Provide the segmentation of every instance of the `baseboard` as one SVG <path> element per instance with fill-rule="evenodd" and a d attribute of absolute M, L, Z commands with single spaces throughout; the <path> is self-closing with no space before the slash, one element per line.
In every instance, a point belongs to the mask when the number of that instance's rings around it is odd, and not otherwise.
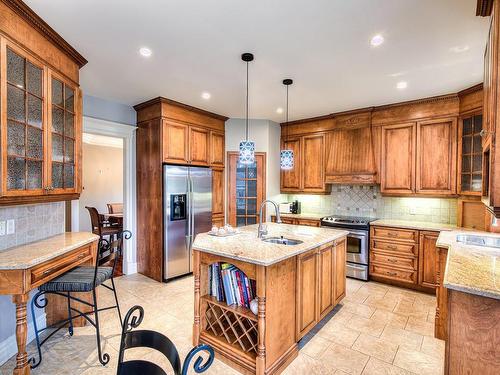
<path fill-rule="evenodd" d="M 123 273 L 126 275 L 134 274 L 137 273 L 137 263 L 135 262 L 124 262 L 123 267 Z"/>
<path fill-rule="evenodd" d="M 17 335 L 13 334 L 6 339 L 0 343 L 0 365 L 2 365 L 6 362 L 13 356 L 17 353 L 17 347 L 16 336 Z M 34 329 L 33 322 L 29 322 L 28 326 L 28 330 L 27 341 L 29 343 L 35 339 Z M 46 314 L 44 313 L 37 317 L 37 325 L 39 329 L 45 328 L 46 324 Z"/>

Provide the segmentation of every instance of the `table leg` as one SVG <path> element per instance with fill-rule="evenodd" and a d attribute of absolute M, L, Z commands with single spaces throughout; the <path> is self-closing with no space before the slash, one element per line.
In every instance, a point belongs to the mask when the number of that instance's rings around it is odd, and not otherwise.
<path fill-rule="evenodd" d="M 16 358 L 16 366 L 14 370 L 14 375 L 28 375 L 30 372 L 30 367 L 28 361 L 28 356 L 26 351 L 27 335 L 27 312 L 26 307 L 29 296 L 29 294 L 23 294 L 19 295 L 13 295 L 13 302 L 16 306 L 16 339 L 17 343 L 18 351 Z"/>

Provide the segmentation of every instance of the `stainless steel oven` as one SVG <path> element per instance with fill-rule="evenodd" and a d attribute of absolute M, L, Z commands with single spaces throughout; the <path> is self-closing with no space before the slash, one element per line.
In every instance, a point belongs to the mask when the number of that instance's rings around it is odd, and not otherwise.
<path fill-rule="evenodd" d="M 363 280 L 368 280 L 369 246 L 369 222 L 376 219 L 372 219 L 349 217 L 338 217 L 330 216 L 322 219 L 321 222 L 321 226 L 330 227 L 347 230 L 349 233 L 347 239 L 346 276 Z"/>

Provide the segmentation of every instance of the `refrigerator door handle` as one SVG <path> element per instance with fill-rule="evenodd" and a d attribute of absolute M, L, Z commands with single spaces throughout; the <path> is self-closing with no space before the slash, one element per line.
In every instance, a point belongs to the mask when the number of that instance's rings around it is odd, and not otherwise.
<path fill-rule="evenodd" d="M 192 235 L 191 218 L 190 218 L 192 211 L 192 206 L 191 191 L 192 189 L 191 184 L 191 180 L 189 175 L 188 173 L 187 182 L 187 206 L 188 212 L 187 223 L 186 242 L 186 246 L 188 250 L 189 251 L 191 247 Z"/>

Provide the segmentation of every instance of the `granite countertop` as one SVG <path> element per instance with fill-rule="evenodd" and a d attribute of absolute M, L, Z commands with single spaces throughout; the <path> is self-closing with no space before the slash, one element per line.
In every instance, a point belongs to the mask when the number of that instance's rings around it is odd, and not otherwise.
<path fill-rule="evenodd" d="M 282 236 L 286 238 L 302 240 L 303 243 L 296 245 L 281 245 L 264 242 L 257 238 L 257 233 L 258 225 L 253 225 L 237 228 L 241 232 L 237 235 L 226 237 L 218 237 L 212 236 L 207 233 L 197 235 L 193 245 L 193 249 L 209 253 L 260 265 L 268 266 L 294 256 L 298 255 L 316 247 L 326 244 L 347 235 L 347 231 L 328 228 L 313 227 L 284 224 L 279 224 L 267 222 L 268 230 L 268 235 L 265 237 Z"/>
<path fill-rule="evenodd" d="M 370 225 L 382 226 L 402 228 L 422 230 L 439 231 L 445 231 L 460 230 L 461 228 L 455 225 L 429 222 L 409 221 L 405 220 L 385 219 L 379 219 L 370 223 Z"/>
<path fill-rule="evenodd" d="M 99 239 L 98 235 L 88 232 L 67 232 L 55 236 L 23 245 L 0 250 L 0 270 L 17 269 L 27 269 L 44 262 L 57 257 L 75 249 L 90 243 Z"/>
<path fill-rule="evenodd" d="M 477 235 L 493 237 L 500 237 L 489 232 L 461 231 L 445 231 L 440 233 L 437 242 L 437 246 L 447 248 L 448 252 L 445 274 L 444 273 L 443 284 L 446 288 L 496 299 L 500 299 L 500 249 L 496 248 L 469 245 L 462 243 L 456 241 L 456 235 L 464 233 L 471 235 Z"/>
<path fill-rule="evenodd" d="M 306 213 L 297 214 L 289 213 L 281 213 L 280 216 L 284 218 L 304 219 L 313 220 L 319 220 L 324 217 L 329 215 L 324 214 Z M 277 216 L 273 214 L 272 216 Z"/>

